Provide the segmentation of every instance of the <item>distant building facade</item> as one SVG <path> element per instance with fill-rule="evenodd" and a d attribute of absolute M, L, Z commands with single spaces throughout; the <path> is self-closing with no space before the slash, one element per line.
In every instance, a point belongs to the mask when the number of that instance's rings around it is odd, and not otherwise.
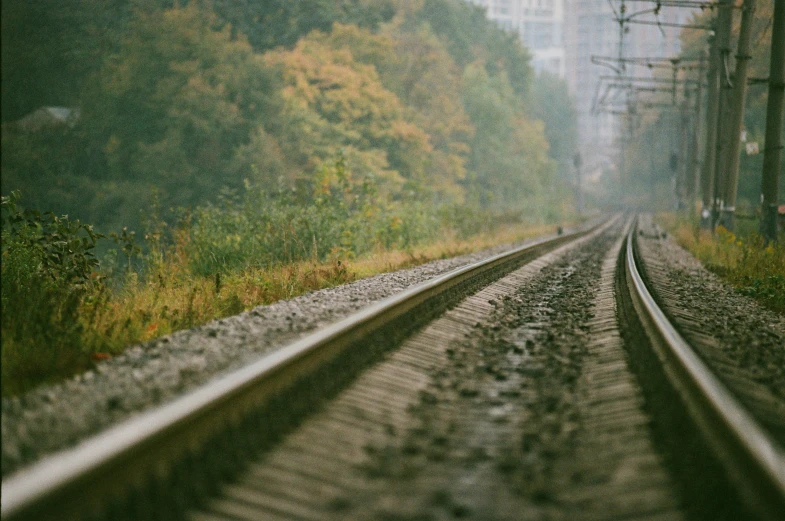
<path fill-rule="evenodd" d="M 532 66 L 537 72 L 546 71 L 561 77 L 565 76 L 565 52 L 563 40 L 564 14 L 564 0 L 469 0 L 473 4 L 483 7 L 486 11 L 487 17 L 505 30 L 517 33 L 524 45 L 528 48 L 532 55 Z"/>
<path fill-rule="evenodd" d="M 633 19 L 642 23 L 626 23 L 621 49 L 619 45 L 621 34 L 620 27 L 615 14 L 620 12 L 621 0 L 564 0 L 564 21 L 565 77 L 575 100 L 579 116 L 579 132 L 581 147 L 590 163 L 614 163 L 618 141 L 623 132 L 626 118 L 613 112 L 625 111 L 626 94 L 609 88 L 611 81 L 600 78 L 618 74 L 612 68 L 592 63 L 592 57 L 625 58 L 667 58 L 675 56 L 680 52 L 679 28 L 667 25 L 685 23 L 691 18 L 693 10 L 674 7 L 661 7 L 658 16 L 651 13 Z M 637 77 L 651 77 L 655 72 L 647 67 L 627 65 L 625 74 Z M 650 10 L 651 6 L 637 2 L 625 2 L 627 15 L 644 10 Z M 619 68 L 612 60 L 608 63 Z"/>
<path fill-rule="evenodd" d="M 668 25 L 684 23 L 690 20 L 694 10 L 662 6 L 657 16 L 650 14 L 633 18 L 644 23 L 626 24 L 621 50 L 619 45 L 621 33 L 615 13 L 619 13 L 622 0 L 466 0 L 485 9 L 487 17 L 505 30 L 517 33 L 532 55 L 532 66 L 537 71 L 548 71 L 565 79 L 574 97 L 578 116 L 580 148 L 588 170 L 613 168 L 617 160 L 619 138 L 624 131 L 625 118 L 617 113 L 624 110 L 625 94 L 608 89 L 609 82 L 601 77 L 617 74 L 613 69 L 592 63 L 592 57 L 627 58 L 664 58 L 676 56 L 680 51 L 679 28 Z M 627 72 L 638 77 L 650 77 L 654 72 L 646 67 L 627 66 Z M 625 2 L 627 16 L 639 10 L 650 10 L 651 6 L 638 2 Z M 655 25 L 658 21 L 666 25 Z"/>
<path fill-rule="evenodd" d="M 602 151 L 610 155 L 615 136 L 614 127 L 614 116 L 607 112 L 594 112 L 594 101 L 600 97 L 601 76 L 611 74 L 611 70 L 592 63 L 592 56 L 618 56 L 619 27 L 613 20 L 613 13 L 608 0 L 566 0 L 565 33 L 565 53 L 566 71 L 565 78 L 574 97 L 578 116 L 580 146 L 589 168 L 599 160 L 591 157 L 592 151 Z"/>

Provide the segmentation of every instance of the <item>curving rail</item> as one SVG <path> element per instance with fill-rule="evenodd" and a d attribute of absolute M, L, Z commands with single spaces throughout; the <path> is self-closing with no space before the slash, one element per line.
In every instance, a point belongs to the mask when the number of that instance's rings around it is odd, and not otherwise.
<path fill-rule="evenodd" d="M 611 226 L 615 219 L 597 223 L 573 233 L 544 239 L 459 269 L 388 298 L 207 385 L 175 401 L 108 430 L 69 451 L 57 454 L 2 481 L 2 520 L 173 519 L 181 516 L 182 507 L 200 502 L 221 479 L 226 479 L 242 461 L 242 455 L 274 442 L 293 424 L 346 383 L 352 369 L 355 373 L 378 358 L 400 340 L 465 295 L 557 247 Z"/>
<path fill-rule="evenodd" d="M 785 516 L 785 454 L 756 421 L 710 370 L 668 320 L 647 288 L 637 268 L 634 248 L 636 227 L 632 227 L 627 237 L 625 270 L 628 289 L 636 312 L 671 384 L 676 390 L 702 434 L 724 467 L 729 480 L 736 488 L 750 510 L 765 519 L 780 520 Z"/>

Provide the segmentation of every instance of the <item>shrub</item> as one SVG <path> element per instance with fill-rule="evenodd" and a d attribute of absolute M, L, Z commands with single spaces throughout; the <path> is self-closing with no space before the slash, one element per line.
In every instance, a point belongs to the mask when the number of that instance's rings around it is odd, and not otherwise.
<path fill-rule="evenodd" d="M 3 393 L 19 391 L 8 386 L 30 386 L 47 377 L 60 368 L 71 366 L 80 355 L 82 326 L 79 320 L 80 305 L 84 297 L 95 289 L 101 282 L 93 275 L 98 263 L 92 251 L 101 235 L 95 233 L 91 226 L 53 214 L 21 209 L 18 204 L 20 193 L 14 192 L 2 199 L 2 283 L 1 305 Z"/>
<path fill-rule="evenodd" d="M 761 237 L 756 232 L 742 237 L 719 226 L 714 234 L 704 230 L 699 230 L 694 224 L 684 220 L 677 220 L 670 216 L 659 217 L 674 234 L 681 245 L 689 250 L 709 269 L 732 284 L 740 293 L 754 298 L 770 309 L 785 314 L 785 237 L 781 237 L 778 243 L 766 245 Z"/>
<path fill-rule="evenodd" d="M 227 273 L 249 268 L 270 266 L 307 260 L 321 261 L 347 259 L 381 248 L 408 248 L 436 237 L 445 224 L 439 208 L 421 201 L 386 201 L 379 195 L 373 175 L 354 176 L 347 166 L 343 155 L 339 154 L 337 159 L 318 168 L 313 182 L 310 186 L 296 190 L 282 189 L 272 193 L 248 184 L 243 195 L 229 192 L 224 193 L 217 204 L 204 206 L 196 212 L 188 248 L 188 254 L 194 274 L 209 276 L 219 272 Z"/>

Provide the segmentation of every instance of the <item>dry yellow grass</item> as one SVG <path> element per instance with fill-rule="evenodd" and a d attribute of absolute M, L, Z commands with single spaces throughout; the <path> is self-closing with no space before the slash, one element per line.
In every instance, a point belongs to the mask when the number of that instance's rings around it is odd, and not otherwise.
<path fill-rule="evenodd" d="M 778 244 L 765 245 L 761 237 L 754 233 L 744 236 L 737 235 L 720 226 L 714 233 L 708 230 L 702 230 L 694 223 L 672 214 L 658 214 L 657 221 L 670 231 L 680 245 L 691 252 L 704 266 L 729 282 L 741 293 L 752 297 L 768 308 L 781 313 L 785 313 L 785 237 L 781 237 Z"/>
<path fill-rule="evenodd" d="M 134 272 L 129 272 L 115 288 L 95 272 L 80 300 L 72 311 L 77 323 L 68 328 L 72 336 L 42 353 L 39 345 L 18 344 L 4 339 L 2 395 L 7 396 L 24 392 L 44 382 L 56 382 L 90 367 L 93 363 L 119 354 L 128 346 L 239 313 L 257 306 L 297 296 L 307 292 L 335 286 L 377 274 L 415 266 L 431 261 L 455 256 L 554 232 L 555 226 L 506 225 L 497 229 L 496 233 L 481 234 L 465 240 L 447 237 L 438 242 L 406 250 L 377 251 L 354 259 L 335 260 L 325 263 L 306 261 L 260 269 L 251 269 L 228 275 L 194 276 L 181 241 L 165 252 L 155 243 L 146 258 L 145 275 L 142 279 Z"/>
<path fill-rule="evenodd" d="M 256 306 L 294 297 L 312 291 L 335 286 L 377 274 L 419 265 L 433 260 L 447 258 L 484 249 L 501 244 L 517 242 L 526 238 L 554 232 L 555 226 L 518 226 L 505 226 L 494 234 L 485 234 L 466 240 L 448 239 L 406 251 L 379 251 L 352 260 L 329 263 L 302 262 L 265 269 L 254 269 L 236 274 L 213 278 L 194 277 L 188 271 L 182 258 L 174 254 L 172 261 L 163 263 L 154 269 L 143 282 L 137 280 L 135 274 L 130 275 L 118 292 L 103 291 L 86 301 L 82 315 L 86 356 L 101 359 L 119 353 L 128 345 L 149 340 L 183 329 L 206 323 L 211 320 L 233 315 Z"/>

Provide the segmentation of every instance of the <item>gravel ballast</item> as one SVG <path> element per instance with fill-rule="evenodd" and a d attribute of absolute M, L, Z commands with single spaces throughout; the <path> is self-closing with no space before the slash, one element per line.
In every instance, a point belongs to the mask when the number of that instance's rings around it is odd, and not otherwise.
<path fill-rule="evenodd" d="M 415 520 L 483 519 L 504 520 L 573 519 L 681 519 L 679 502 L 649 439 L 648 419 L 641 410 L 642 398 L 627 368 L 615 317 L 614 273 L 622 236 L 621 221 L 615 225 L 542 256 L 467 297 L 405 341 L 269 451 L 261 452 L 240 475 L 189 517 L 193 519 L 342 519 Z"/>
<path fill-rule="evenodd" d="M 642 216 L 639 223 L 638 241 L 644 272 L 658 302 L 680 332 L 707 364 L 774 437 L 785 447 L 785 317 L 763 307 L 751 298 L 740 294 L 728 284 L 702 266 L 696 258 L 682 248 L 647 216 Z"/>
<path fill-rule="evenodd" d="M 374 276 L 341 286 L 313 292 L 289 300 L 281 301 L 143 344 L 133 345 L 122 354 L 97 365 L 95 369 L 76 376 L 62 383 L 43 386 L 24 395 L 2 399 L 2 472 L 3 478 L 49 454 L 74 446 L 82 440 L 134 415 L 166 402 L 227 372 L 236 369 L 320 328 L 337 321 L 375 302 L 452 270 L 535 240 L 528 239 L 517 244 L 508 244 L 474 253 L 432 262 L 413 268 Z"/>

